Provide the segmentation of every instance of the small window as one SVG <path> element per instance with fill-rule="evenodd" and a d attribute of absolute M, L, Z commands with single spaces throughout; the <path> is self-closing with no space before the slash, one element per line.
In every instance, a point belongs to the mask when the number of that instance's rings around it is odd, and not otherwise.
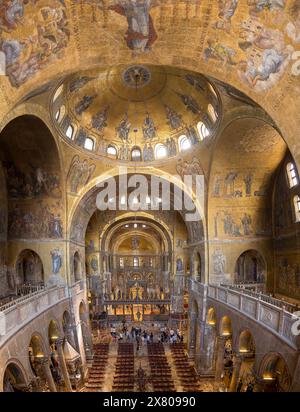
<path fill-rule="evenodd" d="M 217 94 L 215 90 L 211 84 L 209 84 L 210 91 L 211 91 L 216 98 L 218 98 Z"/>
<path fill-rule="evenodd" d="M 64 105 L 62 105 L 57 111 L 55 115 L 55 119 L 57 123 L 61 123 L 65 115 L 66 109 Z"/>
<path fill-rule="evenodd" d="M 166 146 L 162 144 L 158 144 L 155 149 L 155 155 L 156 159 L 162 159 L 166 157 L 167 157 L 168 153 Z"/>
<path fill-rule="evenodd" d="M 139 267 L 139 258 L 135 257 L 133 259 L 133 266 L 135 267 Z"/>
<path fill-rule="evenodd" d="M 184 151 L 190 149 L 191 147 L 191 142 L 189 138 L 188 140 L 188 137 L 184 135 L 183 135 L 179 137 L 179 143 L 180 151 Z"/>
<path fill-rule="evenodd" d="M 215 109 L 212 104 L 209 104 L 208 107 L 208 112 L 211 118 L 214 123 L 217 121 L 218 116 Z"/>
<path fill-rule="evenodd" d="M 59 108 L 55 115 L 55 119 L 58 123 L 59 117 L 60 119 L 61 109 Z"/>
<path fill-rule="evenodd" d="M 287 167 L 287 171 L 289 182 L 290 188 L 294 187 L 294 186 L 298 185 L 298 178 L 296 168 L 294 164 L 292 163 L 288 163 Z"/>
<path fill-rule="evenodd" d="M 115 146 L 109 145 L 107 149 L 107 153 L 108 155 L 116 158 L 117 156 L 117 150 Z"/>
<path fill-rule="evenodd" d="M 94 150 L 94 146 L 95 144 L 93 139 L 91 138 L 86 138 L 84 145 L 84 148 L 88 150 L 92 151 Z"/>
<path fill-rule="evenodd" d="M 74 127 L 71 125 L 69 125 L 66 132 L 66 136 L 70 139 L 72 139 L 74 134 Z"/>
<path fill-rule="evenodd" d="M 141 150 L 138 148 L 134 148 L 132 151 L 132 156 L 131 154 L 132 160 L 133 161 L 141 161 L 142 159 Z"/>
<path fill-rule="evenodd" d="M 209 130 L 206 125 L 202 122 L 199 122 L 197 126 L 201 141 L 202 140 L 203 140 L 209 136 L 210 134 Z"/>
<path fill-rule="evenodd" d="M 120 258 L 119 262 L 120 268 L 124 268 L 124 258 Z"/>
<path fill-rule="evenodd" d="M 300 222 L 300 198 L 297 194 L 297 196 L 294 196 L 294 204 L 295 212 L 296 222 Z"/>
<path fill-rule="evenodd" d="M 153 258 L 150 258 L 149 262 L 149 266 L 152 267 L 153 267 Z"/>
<path fill-rule="evenodd" d="M 56 91 L 54 96 L 53 98 L 53 102 L 55 102 L 62 93 L 64 88 L 64 84 L 62 84 Z"/>

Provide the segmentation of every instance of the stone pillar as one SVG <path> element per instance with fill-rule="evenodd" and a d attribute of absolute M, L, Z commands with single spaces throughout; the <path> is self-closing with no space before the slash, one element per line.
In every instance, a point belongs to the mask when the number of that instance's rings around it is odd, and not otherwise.
<path fill-rule="evenodd" d="M 80 318 L 81 322 L 81 326 L 83 338 L 83 342 L 85 346 L 85 351 L 86 357 L 87 359 L 92 357 L 93 353 L 93 345 L 91 331 L 89 325 L 89 315 L 86 311 L 85 313 L 81 314 Z"/>
<path fill-rule="evenodd" d="M 204 323 L 206 322 L 201 322 L 200 331 L 201 341 L 199 357 L 196 366 L 197 371 L 200 375 L 204 376 L 208 376 L 215 375 L 215 362 L 216 336 L 215 326 Z"/>
<path fill-rule="evenodd" d="M 104 274 L 104 284 L 105 292 L 110 298 L 111 291 L 112 293 L 111 282 L 111 273 L 107 271 Z"/>
<path fill-rule="evenodd" d="M 169 294 L 170 291 L 169 288 L 170 285 L 169 284 L 170 273 L 168 271 L 164 271 L 163 274 L 163 287 L 164 293 Z"/>
<path fill-rule="evenodd" d="M 169 255 L 168 253 L 164 253 L 163 258 L 163 270 L 164 272 L 168 272 L 168 261 Z"/>
<path fill-rule="evenodd" d="M 227 339 L 227 337 L 222 336 L 218 336 L 217 341 L 217 348 L 216 365 L 216 369 L 215 376 L 217 381 L 219 381 L 221 380 L 224 373 L 224 361 L 225 347 L 225 343 Z"/>
<path fill-rule="evenodd" d="M 76 330 L 76 326 L 73 324 L 68 324 L 64 330 L 65 335 L 68 341 L 73 347 L 73 348 L 77 349 L 78 352 L 79 350 L 79 345 L 78 338 Z"/>
<path fill-rule="evenodd" d="M 230 392 L 236 392 L 239 380 L 241 367 L 243 359 L 241 356 L 236 354 L 233 361 L 233 372 L 230 384 L 229 391 Z"/>
<path fill-rule="evenodd" d="M 67 367 L 63 350 L 63 347 L 64 339 L 58 339 L 55 343 L 56 345 L 59 358 L 59 362 L 62 372 L 67 392 L 72 392 L 72 388 L 68 371 Z"/>
<path fill-rule="evenodd" d="M 188 353 L 190 358 L 194 358 L 195 354 L 196 338 L 196 327 L 197 317 L 197 313 L 193 312 L 192 311 L 189 315 L 189 327 L 188 346 Z"/>
<path fill-rule="evenodd" d="M 49 364 L 49 360 L 48 357 L 42 357 L 44 358 L 40 358 L 36 359 L 37 361 L 41 366 L 42 371 L 44 375 L 49 388 L 51 392 L 57 392 L 57 389 L 51 372 Z"/>

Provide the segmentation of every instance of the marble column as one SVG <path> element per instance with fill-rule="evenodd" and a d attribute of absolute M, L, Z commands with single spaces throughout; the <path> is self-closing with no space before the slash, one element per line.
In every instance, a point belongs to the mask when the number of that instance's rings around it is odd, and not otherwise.
<path fill-rule="evenodd" d="M 49 364 L 49 360 L 48 357 L 44 357 L 42 358 L 38 358 L 37 361 L 38 364 L 41 365 L 41 368 L 47 383 L 49 388 L 51 392 L 57 392 L 57 389 L 51 372 Z"/>
<path fill-rule="evenodd" d="M 217 341 L 217 349 L 216 364 L 216 368 L 215 377 L 217 381 L 220 381 L 221 380 L 223 375 L 224 375 L 224 359 L 225 349 L 225 345 L 227 338 L 227 337 L 222 336 L 218 336 Z"/>
<path fill-rule="evenodd" d="M 229 391 L 230 392 L 236 392 L 239 380 L 241 367 L 243 359 L 240 355 L 236 354 L 233 361 L 233 372 L 230 384 Z"/>
<path fill-rule="evenodd" d="M 72 388 L 68 371 L 67 367 L 63 350 L 64 339 L 59 339 L 55 342 L 57 350 L 59 359 L 59 363 L 62 371 L 63 376 L 66 389 L 68 392 L 72 392 Z"/>

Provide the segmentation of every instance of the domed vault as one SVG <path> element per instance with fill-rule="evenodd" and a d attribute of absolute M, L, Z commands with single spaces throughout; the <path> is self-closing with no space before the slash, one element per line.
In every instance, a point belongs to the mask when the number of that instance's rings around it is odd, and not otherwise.
<path fill-rule="evenodd" d="M 180 152 L 188 150 L 216 132 L 221 109 L 218 95 L 214 88 L 204 76 L 170 67 L 137 65 L 127 66 L 122 65 L 99 70 L 94 70 L 70 76 L 56 89 L 53 100 L 53 113 L 56 124 L 65 139 L 82 148 L 95 152 L 100 155 L 124 161 L 148 162 L 177 156 Z"/>

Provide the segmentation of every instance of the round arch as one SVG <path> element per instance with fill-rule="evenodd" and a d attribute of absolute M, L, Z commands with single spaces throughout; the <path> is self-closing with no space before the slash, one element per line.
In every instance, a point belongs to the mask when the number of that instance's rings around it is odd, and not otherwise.
<path fill-rule="evenodd" d="M 281 354 L 275 352 L 271 352 L 266 355 L 261 362 L 259 370 L 260 372 L 259 374 L 265 384 L 266 391 L 279 392 L 288 392 L 290 388 L 291 384 L 291 375 L 288 368 L 287 364 L 284 358 Z"/>
<path fill-rule="evenodd" d="M 3 392 L 22 392 L 26 389 L 27 385 L 27 381 L 26 374 L 23 367 L 20 362 L 14 359 L 10 359 L 4 369 L 3 380 Z"/>
<path fill-rule="evenodd" d="M 49 342 L 51 344 L 61 337 L 61 332 L 59 323 L 55 320 L 52 319 L 49 324 L 48 328 L 48 332 Z"/>
<path fill-rule="evenodd" d="M 229 316 L 223 316 L 221 320 L 220 319 L 220 324 L 219 331 L 221 336 L 226 337 L 232 337 L 233 330 L 232 328 L 232 324 L 231 320 Z"/>
<path fill-rule="evenodd" d="M 266 281 L 267 267 L 265 259 L 259 251 L 252 249 L 244 252 L 240 255 L 236 262 L 235 269 L 235 281 L 238 283 L 265 283 Z"/>
<path fill-rule="evenodd" d="M 217 324 L 217 315 L 215 309 L 216 308 L 210 307 L 207 312 L 206 323 L 211 326 L 216 326 Z"/>
<path fill-rule="evenodd" d="M 20 252 L 17 258 L 16 263 L 17 285 L 32 284 L 42 284 L 44 281 L 44 268 L 43 263 L 39 255 L 34 251 L 29 249 L 25 249 L 21 252 Z"/>

